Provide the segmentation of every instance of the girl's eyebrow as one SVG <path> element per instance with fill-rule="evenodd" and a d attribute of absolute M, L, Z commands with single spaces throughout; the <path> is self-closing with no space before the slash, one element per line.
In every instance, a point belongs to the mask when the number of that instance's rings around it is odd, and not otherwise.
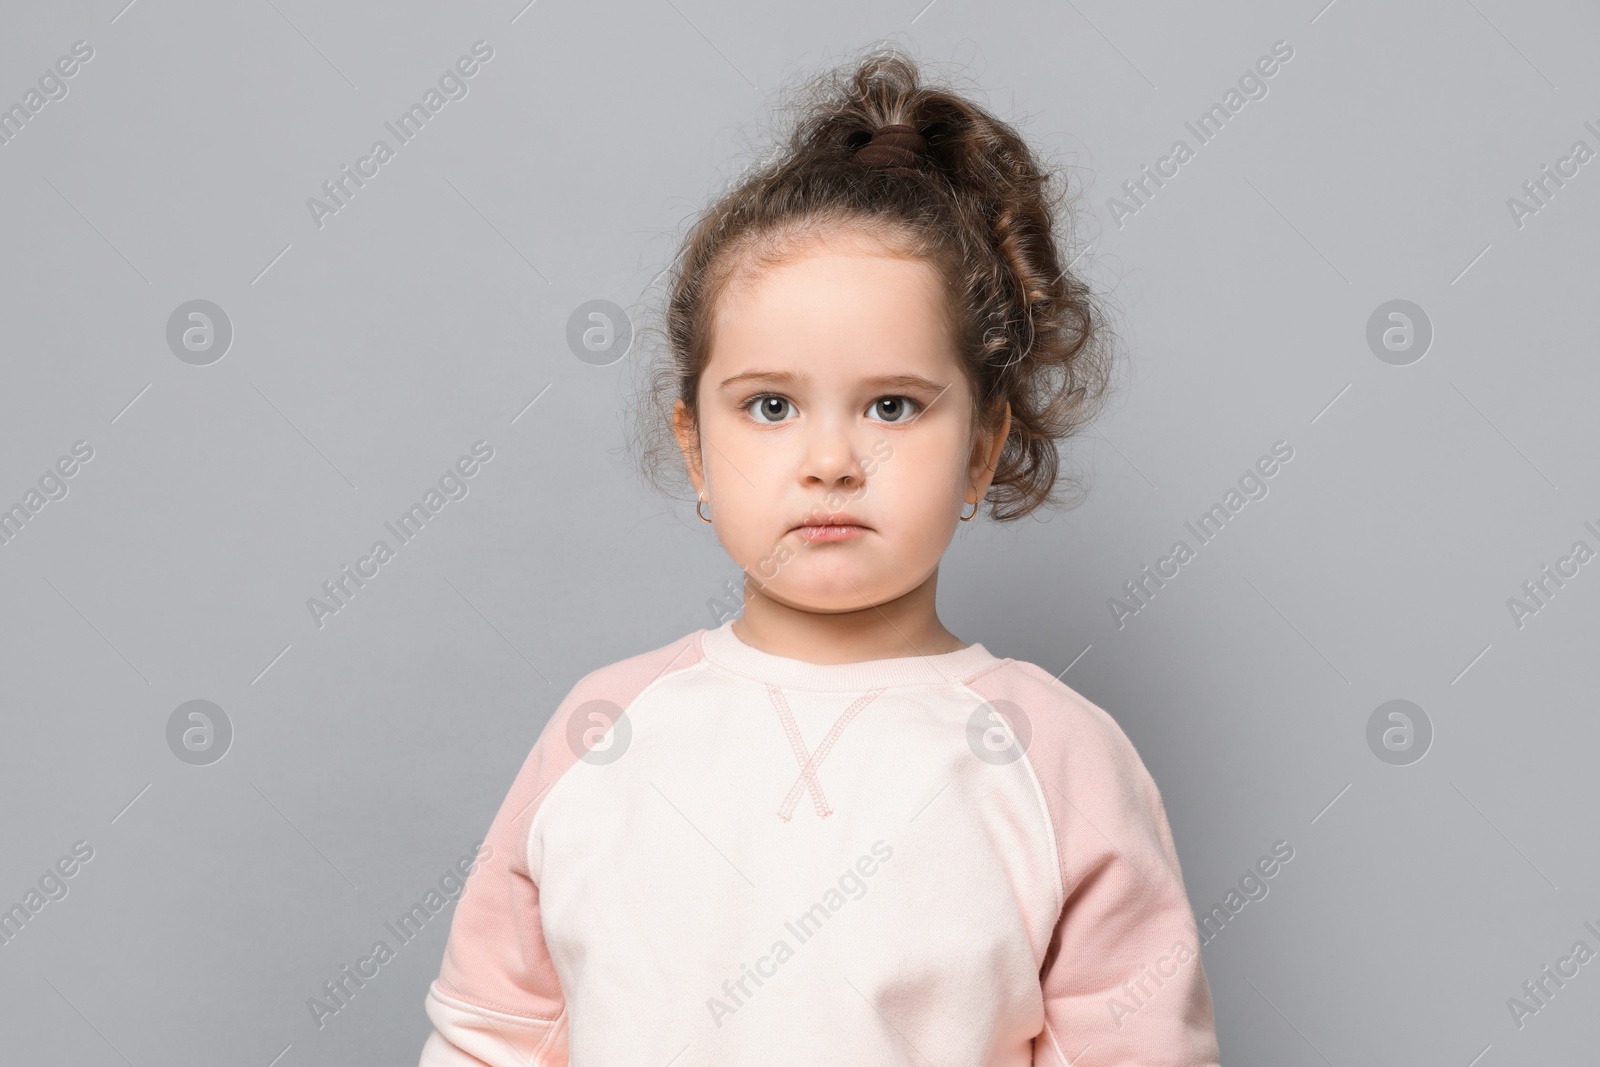
<path fill-rule="evenodd" d="M 718 389 L 724 390 L 750 382 L 763 381 L 779 384 L 805 384 L 810 376 L 788 371 L 749 371 L 730 377 L 722 382 Z M 877 388 L 894 388 L 923 389 L 941 393 L 947 387 L 920 375 L 912 374 L 881 375 L 864 379 L 865 384 Z"/>

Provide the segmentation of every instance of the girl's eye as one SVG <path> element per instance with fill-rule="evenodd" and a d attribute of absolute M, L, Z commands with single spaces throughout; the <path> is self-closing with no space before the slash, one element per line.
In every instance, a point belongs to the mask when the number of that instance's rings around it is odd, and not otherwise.
<path fill-rule="evenodd" d="M 872 410 L 877 411 L 881 410 L 886 417 L 877 421 L 896 422 L 903 422 L 908 420 L 913 414 L 922 410 L 922 406 L 920 402 L 909 397 L 899 396 L 886 396 L 875 401 Z"/>
<path fill-rule="evenodd" d="M 775 394 L 761 394 L 747 400 L 741 407 L 758 422 L 769 425 L 780 423 L 792 407 L 792 402 L 785 397 Z M 905 422 L 923 409 L 922 403 L 910 397 L 898 396 L 884 396 L 875 401 L 870 411 L 880 413 L 882 417 L 873 420 L 891 423 Z"/>
<path fill-rule="evenodd" d="M 753 408 L 759 413 L 756 417 L 756 421 L 771 424 L 782 421 L 786 406 L 792 406 L 788 399 L 774 394 L 763 394 L 752 398 L 741 405 L 748 413 Z M 769 419 L 765 417 L 770 415 L 775 417 Z"/>

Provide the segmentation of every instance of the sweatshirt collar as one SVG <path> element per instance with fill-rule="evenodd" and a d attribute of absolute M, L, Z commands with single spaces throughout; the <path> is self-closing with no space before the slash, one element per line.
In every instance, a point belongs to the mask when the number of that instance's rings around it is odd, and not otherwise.
<path fill-rule="evenodd" d="M 895 686 L 946 685 L 961 683 L 980 671 L 1001 662 L 979 642 L 955 651 L 931 655 L 914 655 L 835 664 L 820 664 L 766 652 L 745 643 L 732 630 L 732 619 L 715 628 L 700 630 L 701 649 L 706 659 L 727 671 L 778 686 L 825 691 L 857 691 Z"/>

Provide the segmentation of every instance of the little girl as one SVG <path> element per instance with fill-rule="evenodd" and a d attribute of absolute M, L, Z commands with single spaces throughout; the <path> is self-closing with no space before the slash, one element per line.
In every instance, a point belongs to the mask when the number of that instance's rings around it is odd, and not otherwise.
<path fill-rule="evenodd" d="M 1107 338 L 1087 286 L 1066 269 L 1054 232 L 1052 181 L 1015 130 L 957 93 L 924 85 L 913 61 L 879 52 L 821 84 L 782 154 L 751 173 L 694 224 L 672 279 L 664 326 L 670 363 L 657 372 L 661 437 L 694 486 L 699 514 L 746 576 L 742 615 L 584 675 L 552 714 L 499 809 L 455 911 L 441 971 L 424 1004 L 434 1028 L 421 1053 L 421 1067 L 717 1067 L 1218 1065 L 1211 1001 L 1176 853 L 1158 788 L 1112 717 L 1035 664 L 997 656 L 945 629 L 934 610 L 938 563 L 956 528 L 989 500 L 996 520 L 1015 520 L 1050 502 L 1059 477 L 1056 445 L 1089 418 L 1109 381 Z"/>

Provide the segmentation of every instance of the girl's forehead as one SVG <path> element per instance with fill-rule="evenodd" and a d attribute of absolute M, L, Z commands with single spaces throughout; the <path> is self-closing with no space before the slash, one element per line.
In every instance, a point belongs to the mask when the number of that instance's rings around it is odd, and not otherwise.
<path fill-rule="evenodd" d="M 715 317 L 709 361 L 730 374 L 782 364 L 786 368 L 849 370 L 865 373 L 894 373 L 893 367 L 909 364 L 955 367 L 948 308 L 934 268 L 920 261 L 856 251 L 827 249 L 780 262 L 730 288 Z"/>
<path fill-rule="evenodd" d="M 797 289 L 817 295 L 832 295 L 844 298 L 858 295 L 864 285 L 892 294 L 932 299 L 940 295 L 938 274 L 932 264 L 921 259 L 893 254 L 881 245 L 851 240 L 837 242 L 817 241 L 799 247 L 775 259 L 735 272 L 727 295 L 732 303 L 769 303 L 783 299 L 786 294 Z"/>
<path fill-rule="evenodd" d="M 924 339 L 903 335 L 880 336 L 858 332 L 839 335 L 821 331 L 784 333 L 780 341 L 739 344 L 740 331 L 730 331 L 727 341 L 714 343 L 700 381 L 706 389 L 726 392 L 770 388 L 780 391 L 864 387 L 894 390 L 943 389 L 962 375 L 959 357 L 943 336 L 932 335 Z"/>

